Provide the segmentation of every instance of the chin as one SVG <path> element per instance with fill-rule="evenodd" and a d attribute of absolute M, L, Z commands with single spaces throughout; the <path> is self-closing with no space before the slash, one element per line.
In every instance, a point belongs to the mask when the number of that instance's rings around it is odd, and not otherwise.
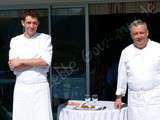
<path fill-rule="evenodd" d="M 144 44 L 143 46 L 138 46 L 139 49 L 141 49 L 145 48 Z"/>
<path fill-rule="evenodd" d="M 135 45 L 136 48 L 143 49 L 145 46 L 146 45 Z"/>
<path fill-rule="evenodd" d="M 30 33 L 29 36 L 31 36 L 31 37 L 35 35 L 35 33 Z"/>

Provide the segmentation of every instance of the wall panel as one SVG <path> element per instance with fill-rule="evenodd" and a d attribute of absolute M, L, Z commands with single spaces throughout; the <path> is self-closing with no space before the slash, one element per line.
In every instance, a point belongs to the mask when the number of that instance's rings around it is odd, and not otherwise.
<path fill-rule="evenodd" d="M 41 4 L 51 4 L 49 3 L 56 4 L 54 3 L 60 4 L 69 3 L 67 4 L 74 3 L 104 3 L 102 2 L 107 3 L 122 2 L 131 2 L 146 1 L 153 1 L 151 0 L 5 0 L 1 1 L 1 2 L 0 6 L 7 5 L 28 5 L 26 4 L 31 5 L 33 5 L 38 4 L 36 5 Z"/>
<path fill-rule="evenodd" d="M 33 4 L 31 5 L 36 4 L 47 4 L 51 2 L 51 0 L 1 0 L 0 2 L 2 3 L 0 4 L 1 6 L 4 5 L 25 5 L 23 4 L 28 5 L 26 4 L 30 5 Z"/>

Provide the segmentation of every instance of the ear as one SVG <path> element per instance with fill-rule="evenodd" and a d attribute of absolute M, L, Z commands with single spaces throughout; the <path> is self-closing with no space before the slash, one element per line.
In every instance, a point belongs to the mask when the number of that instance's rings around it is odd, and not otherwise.
<path fill-rule="evenodd" d="M 149 31 L 147 29 L 147 38 L 149 35 Z"/>
<path fill-rule="evenodd" d="M 38 27 L 40 23 L 38 20 Z"/>
<path fill-rule="evenodd" d="M 25 21 L 21 20 L 21 23 L 24 28 L 24 22 Z"/>

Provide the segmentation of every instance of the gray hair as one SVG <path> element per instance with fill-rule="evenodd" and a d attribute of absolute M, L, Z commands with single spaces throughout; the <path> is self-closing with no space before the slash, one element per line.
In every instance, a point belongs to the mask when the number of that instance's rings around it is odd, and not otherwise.
<path fill-rule="evenodd" d="M 133 26 L 137 27 L 139 25 L 144 25 L 147 31 L 148 31 L 148 28 L 146 22 L 143 21 L 139 19 L 138 20 L 134 20 L 129 26 L 130 27 L 128 27 L 131 32 L 132 27 L 135 27 Z"/>

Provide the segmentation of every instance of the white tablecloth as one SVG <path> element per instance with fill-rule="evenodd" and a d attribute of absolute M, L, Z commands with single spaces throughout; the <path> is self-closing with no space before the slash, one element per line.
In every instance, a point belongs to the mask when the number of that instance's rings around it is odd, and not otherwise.
<path fill-rule="evenodd" d="M 58 111 L 57 120 L 127 120 L 127 107 L 123 107 L 120 111 L 114 108 L 114 102 L 108 101 L 98 101 L 96 104 L 96 105 L 101 106 L 106 106 L 106 109 L 102 110 L 76 110 L 71 107 L 66 107 L 68 106 L 61 105 L 58 107 Z"/>

